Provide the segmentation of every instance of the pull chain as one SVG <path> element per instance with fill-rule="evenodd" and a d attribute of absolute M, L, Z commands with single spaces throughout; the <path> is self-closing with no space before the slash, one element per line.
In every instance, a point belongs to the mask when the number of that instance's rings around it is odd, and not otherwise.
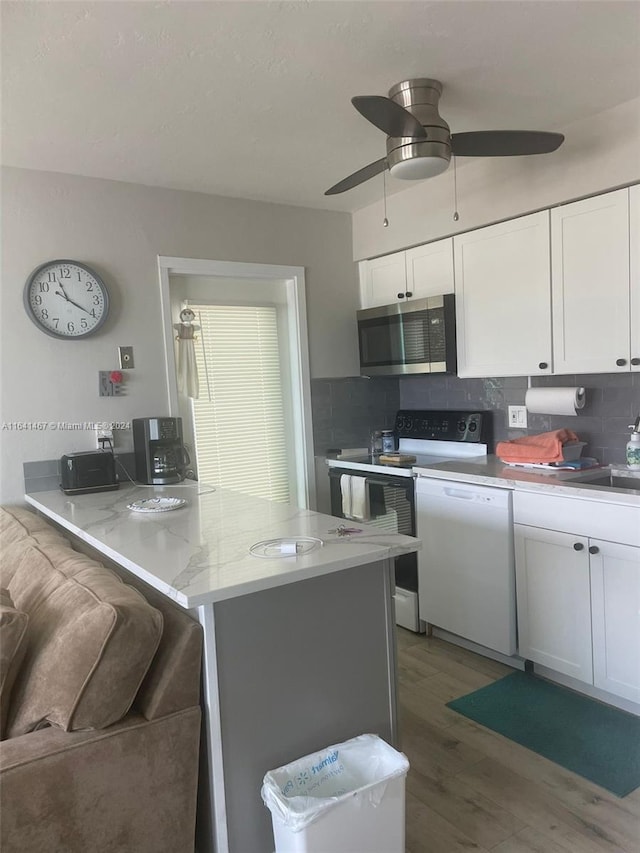
<path fill-rule="evenodd" d="M 452 154 L 453 164 L 454 188 L 454 206 L 453 221 L 457 222 L 459 219 L 459 214 L 457 208 L 457 181 L 456 160 L 456 156 Z"/>
<path fill-rule="evenodd" d="M 387 216 L 387 206 L 386 183 L 386 167 L 383 173 L 383 190 L 384 210 L 383 227 L 389 227 L 389 222 Z"/>

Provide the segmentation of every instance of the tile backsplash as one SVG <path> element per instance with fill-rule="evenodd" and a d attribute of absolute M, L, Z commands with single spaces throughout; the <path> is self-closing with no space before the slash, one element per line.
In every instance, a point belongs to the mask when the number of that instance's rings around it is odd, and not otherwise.
<path fill-rule="evenodd" d="M 629 432 L 628 426 L 640 412 L 640 373 L 617 373 L 534 377 L 532 386 L 582 386 L 586 388 L 586 405 L 575 417 L 528 413 L 528 430 L 508 429 L 507 415 L 508 405 L 523 405 L 528 383 L 527 377 L 501 377 L 478 379 L 460 379 L 456 377 L 423 375 L 397 378 L 378 378 L 312 379 L 312 401 L 315 455 L 324 456 L 328 448 L 367 446 L 371 429 L 392 428 L 397 408 L 432 409 L 471 409 L 492 410 L 494 442 L 566 427 L 572 428 L 587 445 L 582 455 L 595 457 L 604 464 L 623 464 Z"/>

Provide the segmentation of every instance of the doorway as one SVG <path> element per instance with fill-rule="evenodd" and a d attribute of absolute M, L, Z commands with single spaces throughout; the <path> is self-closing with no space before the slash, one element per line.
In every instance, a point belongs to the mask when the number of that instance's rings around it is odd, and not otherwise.
<path fill-rule="evenodd" d="M 169 414 L 182 417 L 186 441 L 194 451 L 196 465 L 219 479 L 217 485 L 262 495 L 258 474 L 265 469 L 265 451 L 258 437 L 263 420 L 281 421 L 284 443 L 278 438 L 272 446 L 283 444 L 282 452 L 286 458 L 286 490 L 280 489 L 275 499 L 286 500 L 302 508 L 315 508 L 315 493 L 305 293 L 303 268 L 179 258 L 159 257 Z M 189 398 L 177 388 L 175 325 L 186 304 L 196 313 L 195 324 L 205 328 L 197 330 L 195 344 L 200 365 L 198 399 Z M 259 393 L 260 380 L 254 367 L 259 369 L 258 342 L 251 332 L 256 323 L 275 327 L 281 389 L 281 405 L 273 407 L 273 396 Z M 235 323 L 237 334 L 226 335 L 228 346 L 225 351 L 223 335 L 215 335 L 216 323 Z M 216 418 L 217 411 L 219 424 L 202 439 L 208 429 L 208 418 Z M 194 416 L 194 409 L 199 409 L 201 446 L 198 450 L 198 424 Z M 213 455 L 205 461 L 208 445 Z M 224 440 L 215 442 L 216 433 Z"/>

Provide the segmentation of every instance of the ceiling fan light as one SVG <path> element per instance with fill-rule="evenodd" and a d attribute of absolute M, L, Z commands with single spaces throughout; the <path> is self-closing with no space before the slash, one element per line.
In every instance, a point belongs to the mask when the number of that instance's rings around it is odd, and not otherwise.
<path fill-rule="evenodd" d="M 420 156 L 409 159 L 402 160 L 392 165 L 390 169 L 390 173 L 392 177 L 404 180 L 416 180 L 430 178 L 442 173 L 448 168 L 449 163 L 448 159 L 438 156 Z"/>

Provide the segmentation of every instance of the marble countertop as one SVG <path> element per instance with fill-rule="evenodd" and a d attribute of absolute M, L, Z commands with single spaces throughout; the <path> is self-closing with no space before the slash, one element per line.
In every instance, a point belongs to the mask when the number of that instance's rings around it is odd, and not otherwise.
<path fill-rule="evenodd" d="M 103 554 L 187 608 L 235 597 L 416 551 L 420 546 L 419 540 L 412 537 L 367 530 L 367 524 L 354 525 L 363 532 L 342 537 L 335 531 L 344 521 L 330 516 L 200 483 L 185 483 L 177 486 L 154 487 L 123 485 L 118 491 L 69 496 L 58 490 L 24 495 L 27 503 Z M 248 550 L 257 543 L 278 538 L 292 539 L 308 537 L 321 540 L 310 553 L 269 558 L 255 556 Z M 173 511 L 154 513 L 133 512 L 126 505 L 134 501 L 158 496 L 185 498 L 187 505 Z"/>
<path fill-rule="evenodd" d="M 476 457 L 433 464 L 425 467 L 414 465 L 412 471 L 417 475 L 506 488 L 557 494 L 582 499 L 640 507 L 640 477 L 638 477 L 638 491 L 627 491 L 589 484 L 585 480 L 591 477 L 603 476 L 612 471 L 626 477 L 637 477 L 640 472 L 633 472 L 623 467 L 607 467 L 578 471 L 551 471 L 535 468 L 526 468 L 507 465 L 494 455 L 483 457 Z"/>

